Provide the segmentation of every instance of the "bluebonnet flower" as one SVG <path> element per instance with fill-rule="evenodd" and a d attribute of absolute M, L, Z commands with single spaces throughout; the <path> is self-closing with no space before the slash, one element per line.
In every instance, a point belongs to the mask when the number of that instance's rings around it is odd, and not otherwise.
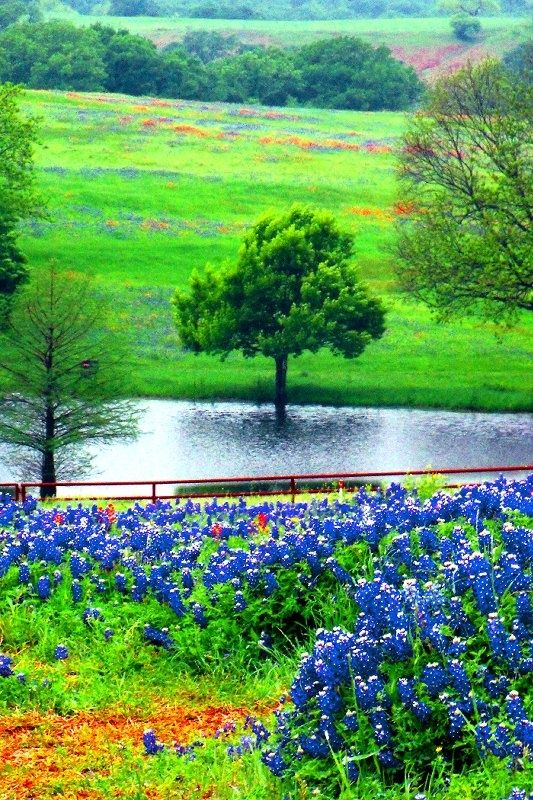
<path fill-rule="evenodd" d="M 191 607 L 193 612 L 194 620 L 200 628 L 206 628 L 208 624 L 208 621 L 205 615 L 205 611 L 203 606 L 199 603 L 193 603 Z"/>
<path fill-rule="evenodd" d="M 445 669 L 437 663 L 434 662 L 426 665 L 423 670 L 421 676 L 421 681 L 425 686 L 430 697 L 434 698 L 438 696 L 442 690 L 448 686 L 450 679 Z"/>
<path fill-rule="evenodd" d="M 9 677 L 14 674 L 11 666 L 13 662 L 11 657 L 0 653 L 0 677 Z"/>
<path fill-rule="evenodd" d="M 78 602 L 81 600 L 83 591 L 79 580 L 75 578 L 72 582 L 71 589 L 72 597 L 74 602 Z"/>
<path fill-rule="evenodd" d="M 356 782 L 359 776 L 359 769 L 356 762 L 353 757 L 346 757 L 345 762 L 346 772 L 349 782 L 354 783 Z"/>
<path fill-rule="evenodd" d="M 145 638 L 152 643 L 160 646 L 167 650 L 173 649 L 174 645 L 174 641 L 170 635 L 167 628 L 159 629 L 146 623 L 144 627 L 143 632 Z"/>
<path fill-rule="evenodd" d="M 95 621 L 103 619 L 102 613 L 100 609 L 92 607 L 87 607 L 82 614 L 82 618 L 85 623 L 89 624 Z"/>
<path fill-rule="evenodd" d="M 157 741 L 155 732 L 151 729 L 145 729 L 143 736 L 143 742 L 145 749 L 146 755 L 156 755 L 164 750 L 164 745 Z"/>
<path fill-rule="evenodd" d="M 69 658 L 69 651 L 67 647 L 63 644 L 58 644 L 54 651 L 54 660 L 65 660 Z"/>
<path fill-rule="evenodd" d="M 51 583 L 50 579 L 48 575 L 43 575 L 38 579 L 37 588 L 37 592 L 40 599 L 45 600 L 49 598 L 51 594 Z"/>
<path fill-rule="evenodd" d="M 518 788 L 513 788 L 508 796 L 507 800 L 531 800 L 533 797 L 533 793 L 528 796 L 526 794 L 526 790 L 522 790 Z"/>
<path fill-rule="evenodd" d="M 262 752 L 261 759 L 263 762 L 275 776 L 282 777 L 287 769 L 287 765 L 278 749 L 274 750 Z"/>
<path fill-rule="evenodd" d="M 31 578 L 30 575 L 30 569 L 28 563 L 21 563 L 19 567 L 19 573 L 18 580 L 20 584 L 28 584 Z"/>

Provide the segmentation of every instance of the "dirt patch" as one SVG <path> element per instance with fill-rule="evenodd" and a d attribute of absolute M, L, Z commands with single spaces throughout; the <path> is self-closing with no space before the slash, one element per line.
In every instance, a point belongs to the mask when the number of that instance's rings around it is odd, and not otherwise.
<path fill-rule="evenodd" d="M 138 712 L 129 713 L 115 709 L 82 712 L 66 717 L 55 714 L 31 712 L 0 718 L 0 800 L 41 800 L 54 794 L 54 786 L 61 786 L 61 797 L 99 800 L 103 795 L 99 790 L 82 788 L 79 783 L 88 776 L 106 777 L 121 759 L 120 752 L 123 747 L 135 747 L 142 754 L 142 736 L 145 728 L 153 728 L 159 740 L 169 745 L 176 743 L 185 745 L 196 739 L 213 736 L 216 731 L 228 722 L 242 722 L 249 714 L 264 715 L 273 709 L 263 704 L 250 708 L 221 705 L 198 708 L 161 704 L 155 705 L 144 715 Z"/>

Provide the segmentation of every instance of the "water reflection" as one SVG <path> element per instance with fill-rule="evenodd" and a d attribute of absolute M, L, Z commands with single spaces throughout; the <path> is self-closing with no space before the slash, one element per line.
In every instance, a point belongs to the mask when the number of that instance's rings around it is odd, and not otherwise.
<path fill-rule="evenodd" d="M 532 416 L 525 414 L 488 414 L 396 409 L 332 408 L 317 406 L 289 406 L 286 420 L 282 423 L 277 419 L 272 406 L 241 403 L 195 403 L 183 401 L 148 400 L 138 402 L 142 412 L 142 435 L 136 443 L 128 445 L 117 443 L 95 451 L 94 470 L 90 477 L 99 480 L 135 480 L 273 475 L 287 473 L 343 472 L 458 467 L 530 463 L 533 455 L 530 436 Z M 0 480 L 24 479 L 3 463 L 0 448 Z"/>

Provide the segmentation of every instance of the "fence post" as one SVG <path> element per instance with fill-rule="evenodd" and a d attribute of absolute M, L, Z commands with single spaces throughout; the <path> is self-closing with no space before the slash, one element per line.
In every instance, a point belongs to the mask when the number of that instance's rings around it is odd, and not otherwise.
<path fill-rule="evenodd" d="M 155 504 L 157 499 L 156 492 L 156 482 L 152 482 L 152 503 Z"/>
<path fill-rule="evenodd" d="M 291 491 L 291 495 L 293 505 L 295 503 L 296 489 L 296 482 L 294 477 L 290 477 Z"/>
<path fill-rule="evenodd" d="M 25 484 L 21 484 L 20 487 L 20 499 L 23 504 L 26 500 L 26 488 Z"/>

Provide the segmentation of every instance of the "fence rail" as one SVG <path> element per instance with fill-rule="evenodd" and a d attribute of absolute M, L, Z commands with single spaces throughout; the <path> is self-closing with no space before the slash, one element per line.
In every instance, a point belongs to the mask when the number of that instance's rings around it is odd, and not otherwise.
<path fill-rule="evenodd" d="M 533 465 L 507 465 L 503 466 L 413 470 L 372 471 L 344 473 L 293 474 L 262 476 L 244 476 L 221 478 L 131 481 L 84 481 L 45 483 L 41 482 L 2 483 L 0 489 L 11 489 L 16 500 L 25 501 L 31 489 L 54 489 L 53 495 L 58 488 L 105 487 L 146 487 L 147 494 L 112 495 L 108 491 L 103 495 L 82 498 L 86 500 L 149 500 L 155 503 L 159 499 L 196 498 L 219 496 L 231 497 L 259 495 L 290 495 L 293 502 L 298 494 L 323 492 L 332 489 L 323 482 L 335 481 L 338 488 L 355 488 L 363 482 L 372 483 L 372 479 L 377 480 L 412 476 L 437 475 L 451 476 L 458 475 L 501 474 L 520 472 L 533 472 Z M 159 487 L 174 486 L 176 490 L 171 494 L 159 492 Z M 179 487 L 191 487 L 192 491 L 177 491 Z M 61 497 L 60 500 L 70 500 L 81 499 L 77 497 Z M 239 491 L 230 490 L 239 484 Z M 205 487 L 205 491 L 199 491 L 198 487 Z M 476 479 L 467 483 L 477 483 Z M 350 487 L 350 482 L 354 483 L 354 487 Z"/>

